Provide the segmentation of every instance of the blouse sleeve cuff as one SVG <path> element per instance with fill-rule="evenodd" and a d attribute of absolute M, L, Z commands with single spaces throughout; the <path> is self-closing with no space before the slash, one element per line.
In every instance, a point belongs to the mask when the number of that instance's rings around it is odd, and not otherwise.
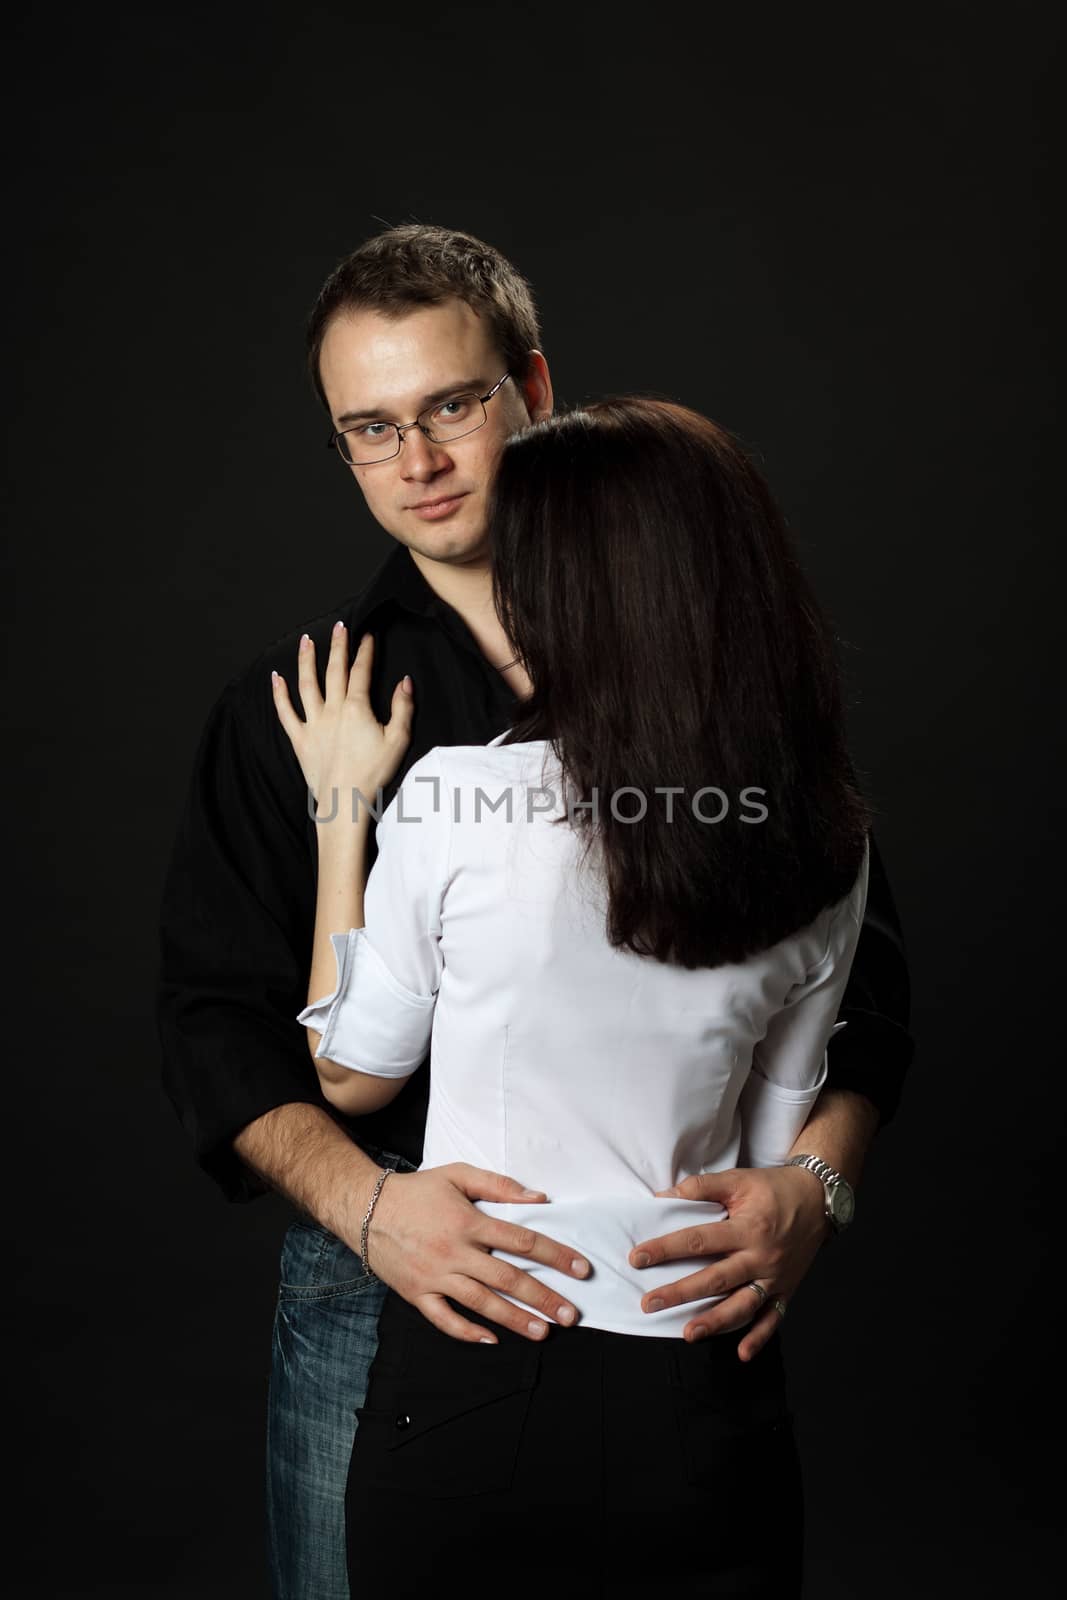
<path fill-rule="evenodd" d="M 803 1088 L 789 1088 L 767 1079 L 753 1066 L 741 1094 L 742 1130 L 742 1155 L 738 1165 L 753 1167 L 783 1165 L 828 1077 L 828 1055 L 825 1048 L 815 1082 Z M 839 1021 L 830 1032 L 834 1034 L 848 1024 Z"/>
<path fill-rule="evenodd" d="M 351 928 L 347 934 L 330 934 L 338 980 L 332 993 L 306 1006 L 295 1019 L 322 1035 L 315 1059 L 325 1059 L 354 1070 L 384 1077 L 407 1077 L 424 1061 L 429 1046 L 436 995 L 418 995 L 399 983 L 368 940 L 365 928 Z"/>

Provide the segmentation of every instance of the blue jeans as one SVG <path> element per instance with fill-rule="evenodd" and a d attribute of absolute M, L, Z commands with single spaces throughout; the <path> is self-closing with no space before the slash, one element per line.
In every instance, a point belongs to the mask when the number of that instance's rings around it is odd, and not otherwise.
<path fill-rule="evenodd" d="M 331 1233 L 310 1220 L 293 1222 L 286 1234 L 280 1261 L 280 1285 L 274 1325 L 267 1425 L 267 1518 L 269 1563 L 275 1600 L 349 1600 L 345 1530 L 345 1488 L 356 1424 L 355 1411 L 364 1404 L 370 1368 L 377 1349 L 377 1325 L 387 1286 L 364 1271 L 359 1257 Z M 405 1172 L 416 1168 L 395 1154 L 370 1149 L 366 1151 L 382 1165 Z"/>

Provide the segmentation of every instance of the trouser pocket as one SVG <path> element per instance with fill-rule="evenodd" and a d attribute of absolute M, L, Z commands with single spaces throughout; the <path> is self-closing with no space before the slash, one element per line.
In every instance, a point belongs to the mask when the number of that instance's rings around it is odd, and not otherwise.
<path fill-rule="evenodd" d="M 350 1494 L 387 1490 L 441 1499 L 497 1492 L 510 1488 L 539 1363 L 540 1351 L 533 1345 L 523 1348 L 458 1341 L 439 1331 L 411 1307 L 398 1307 L 390 1296 L 380 1326 L 379 1356 L 372 1367 L 365 1404 L 357 1412 L 357 1427 L 349 1478 Z"/>
<path fill-rule="evenodd" d="M 748 1363 L 742 1363 L 736 1353 L 737 1339 L 726 1333 L 691 1345 L 682 1341 L 671 1362 L 671 1388 L 681 1455 L 687 1480 L 695 1486 L 717 1487 L 739 1475 L 754 1482 L 777 1462 L 786 1473 L 793 1471 L 796 1451 L 780 1347 L 773 1341 Z"/>

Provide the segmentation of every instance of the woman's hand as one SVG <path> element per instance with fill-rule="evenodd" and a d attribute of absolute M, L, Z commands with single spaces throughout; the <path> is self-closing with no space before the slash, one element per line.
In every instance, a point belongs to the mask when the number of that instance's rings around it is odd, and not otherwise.
<path fill-rule="evenodd" d="M 410 741 L 413 707 L 411 680 L 405 676 L 393 691 L 390 722 L 383 726 L 374 715 L 369 696 L 374 641 L 370 634 L 363 635 L 350 671 L 347 664 L 347 631 L 340 621 L 334 625 L 325 675 L 325 700 L 319 690 L 313 641 L 305 634 L 298 650 L 298 685 L 307 720 L 301 720 L 293 709 L 284 677 L 272 672 L 276 711 L 316 803 L 334 787 L 343 792 L 358 789 L 370 804 L 396 773 Z"/>

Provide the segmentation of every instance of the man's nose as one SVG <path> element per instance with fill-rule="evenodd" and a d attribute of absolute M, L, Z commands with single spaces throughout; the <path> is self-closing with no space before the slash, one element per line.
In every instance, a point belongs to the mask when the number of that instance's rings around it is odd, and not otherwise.
<path fill-rule="evenodd" d="M 427 438 L 419 427 L 414 426 L 404 432 L 404 440 L 401 450 L 401 471 L 404 478 L 419 481 L 426 481 L 452 465 L 451 459 L 444 447 Z"/>

